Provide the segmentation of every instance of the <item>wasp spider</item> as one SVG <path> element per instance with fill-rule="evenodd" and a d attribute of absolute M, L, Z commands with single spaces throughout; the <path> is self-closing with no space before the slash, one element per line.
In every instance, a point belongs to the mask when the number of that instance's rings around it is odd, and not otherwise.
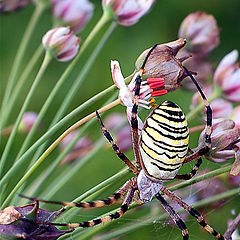
<path fill-rule="evenodd" d="M 48 225 L 66 226 L 75 228 L 78 227 L 89 227 L 119 218 L 127 211 L 135 193 L 139 194 L 140 199 L 144 202 L 150 201 L 154 196 L 160 202 L 162 206 L 181 230 L 183 239 L 185 240 L 189 238 L 188 231 L 185 224 L 181 218 L 167 202 L 162 195 L 165 195 L 175 202 L 192 215 L 203 228 L 218 239 L 225 239 L 222 235 L 217 232 L 210 226 L 206 222 L 201 214 L 168 189 L 163 184 L 164 180 L 179 179 L 189 179 L 194 176 L 202 161 L 200 157 L 209 151 L 211 144 L 212 111 L 208 102 L 201 89 L 193 77 L 185 67 L 186 72 L 195 84 L 203 99 L 206 109 L 207 120 L 206 123 L 206 142 L 205 147 L 196 152 L 192 152 L 188 147 L 189 137 L 189 132 L 187 122 L 181 109 L 175 104 L 169 101 L 165 101 L 155 108 L 146 119 L 139 140 L 138 133 L 138 126 L 137 113 L 140 87 L 145 66 L 150 55 L 156 46 L 155 44 L 148 53 L 139 72 L 135 76 L 136 83 L 133 104 L 131 122 L 133 148 L 135 157 L 135 163 L 131 162 L 127 157 L 119 148 L 104 125 L 97 111 L 96 112 L 103 134 L 111 144 L 114 151 L 136 176 L 127 181 L 122 187 L 111 196 L 104 200 L 100 200 L 92 202 L 82 202 L 78 203 L 68 202 L 48 201 L 31 198 L 28 199 L 67 206 L 85 208 L 96 208 L 114 204 L 123 198 L 124 199 L 119 210 L 108 216 L 88 221 L 77 223 L 44 223 Z M 182 165 L 192 160 L 197 158 L 197 162 L 190 174 L 177 175 Z M 190 155 L 186 154 L 190 151 Z"/>

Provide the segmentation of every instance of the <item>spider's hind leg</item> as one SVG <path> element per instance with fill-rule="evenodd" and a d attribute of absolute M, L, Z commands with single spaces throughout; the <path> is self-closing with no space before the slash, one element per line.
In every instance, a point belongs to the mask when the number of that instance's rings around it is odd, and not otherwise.
<path fill-rule="evenodd" d="M 169 214 L 171 218 L 175 223 L 181 230 L 182 232 L 183 240 L 187 240 L 189 239 L 189 235 L 185 224 L 178 214 L 174 211 L 174 210 L 167 202 L 158 192 L 155 196 L 160 202 L 167 213 Z"/>
<path fill-rule="evenodd" d="M 103 217 L 88 221 L 77 223 L 57 223 L 43 222 L 40 224 L 59 226 L 63 226 L 75 228 L 80 227 L 87 228 L 85 227 L 90 227 L 106 222 L 119 218 L 128 210 L 129 206 L 132 201 L 134 194 L 134 193 L 136 190 L 136 188 L 132 185 L 128 188 L 127 194 L 119 210 L 118 210 L 114 213 L 107 216 Z"/>
<path fill-rule="evenodd" d="M 115 204 L 119 202 L 122 198 L 123 196 L 133 184 L 134 181 L 131 179 L 125 183 L 121 188 L 112 195 L 109 197 L 103 200 L 98 200 L 90 202 L 78 202 L 80 203 L 71 202 L 46 200 L 30 197 L 25 196 L 21 194 L 19 196 L 30 200 L 33 201 L 59 205 L 71 207 L 86 208 L 98 208 Z"/>
<path fill-rule="evenodd" d="M 197 219 L 197 222 L 208 232 L 214 236 L 215 236 L 215 238 L 222 240 L 226 240 L 223 236 L 216 231 L 209 225 L 207 223 L 204 219 L 204 218 L 197 210 L 193 208 L 185 202 L 179 197 L 173 193 L 169 191 L 166 187 L 162 187 L 161 191 L 171 199 L 177 203 L 180 206 L 184 209 L 190 214 Z"/>

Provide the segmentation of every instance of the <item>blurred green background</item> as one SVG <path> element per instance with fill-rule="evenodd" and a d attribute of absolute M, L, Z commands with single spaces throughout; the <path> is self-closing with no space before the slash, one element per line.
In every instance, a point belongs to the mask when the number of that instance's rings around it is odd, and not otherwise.
<path fill-rule="evenodd" d="M 205 0 L 193 1 L 189 0 L 181 1 L 175 0 L 171 1 L 164 0 L 156 2 L 151 11 L 136 24 L 130 27 L 118 26 L 99 55 L 67 112 L 69 112 L 102 90 L 113 84 L 110 68 L 110 60 L 119 60 L 124 77 L 133 72 L 136 58 L 142 51 L 156 43 L 168 42 L 177 39 L 178 29 L 182 20 L 189 14 L 196 11 L 204 11 L 215 16 L 220 30 L 220 45 L 212 52 L 210 59 L 216 64 L 228 53 L 234 49 L 240 50 L 239 40 L 240 36 L 240 22 L 239 18 L 240 6 L 239 0 L 215 0 L 209 1 Z M 118 172 L 123 166 L 109 148 L 102 150 L 89 161 L 74 178 L 70 181 L 54 196 L 54 200 L 69 200 L 73 199 L 105 179 Z M 0 81 L 1 91 L 0 99 L 2 99 L 4 91 L 16 51 L 34 8 L 32 3 L 24 9 L 12 14 L 5 15 L 0 17 Z M 34 97 L 28 110 L 38 112 L 57 81 L 68 64 L 53 61 L 48 68 Z M 156 222 L 120 237 L 125 240 L 136 239 L 182 239 L 180 231 L 175 227 L 169 226 L 162 221 L 158 221 L 156 216 Z M 41 129 L 36 136 L 36 139 L 45 132 L 73 81 L 82 68 L 85 61 L 107 28 L 105 27 L 88 49 L 75 69 L 56 97 L 45 118 Z M 239 197 L 230 198 L 220 209 L 203 209 L 207 215 L 207 219 L 219 232 L 224 233 L 226 226 L 226 222 L 232 215 L 231 210 L 239 211 Z M 52 18 L 51 11 L 49 10 L 44 13 L 35 30 L 22 63 L 22 70 L 38 46 L 44 33 L 52 27 Z M 193 92 L 180 90 L 162 97 L 157 101 L 160 102 L 166 98 L 174 101 L 182 108 L 185 113 L 189 112 L 189 108 Z M 9 125 L 14 123 L 21 106 L 41 63 L 41 60 L 31 74 L 11 115 Z M 114 228 L 121 228 L 135 221 L 150 207 L 138 211 L 133 211 L 125 217 L 106 227 L 105 231 Z M 195 219 L 191 218 L 187 224 L 190 232 L 190 239 L 194 240 L 203 239 L 214 239 L 200 228 Z M 95 5 L 94 16 L 80 35 L 83 41 L 102 15 L 101 1 L 91 1 Z M 87 109 L 55 135 L 53 139 L 60 135 L 68 126 L 100 107 L 108 98 L 99 101 L 95 106 L 90 105 Z M 97 121 L 87 134 L 97 142 L 101 135 Z M 14 144 L 9 161 L 15 156 L 24 138 L 24 134 L 19 134 Z M 98 195 L 99 198 L 106 197 L 121 185 L 125 179 L 123 179 Z M 60 153 L 56 149 L 46 160 L 39 170 L 47 166 Z M 98 216 L 99 210 L 84 213 L 89 219 Z M 213 164 L 206 162 L 202 168 L 218 168 L 222 164 Z M 197 146 L 197 133 L 191 137 L 191 147 Z M 123 106 L 114 107 L 110 112 L 126 112 Z M 75 221 L 82 221 L 82 214 L 76 214 Z M 142 111 L 143 118 L 148 115 L 148 111 Z M 132 152 L 128 151 L 128 157 L 133 158 Z M 7 139 L 4 137 L 1 152 Z M 190 169 L 193 164 L 189 164 L 185 169 Z M 196 125 L 198 120 L 190 124 Z M 58 168 L 56 175 L 62 170 Z M 100 210 L 103 214 L 107 210 Z"/>

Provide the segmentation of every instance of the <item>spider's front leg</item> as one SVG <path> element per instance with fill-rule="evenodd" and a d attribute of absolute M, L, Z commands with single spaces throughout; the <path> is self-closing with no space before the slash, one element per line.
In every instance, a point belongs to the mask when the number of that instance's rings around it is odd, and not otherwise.
<path fill-rule="evenodd" d="M 140 162 L 141 156 L 139 148 L 138 137 L 138 120 L 137 118 L 138 104 L 140 92 L 140 88 L 142 79 L 142 75 L 143 75 L 145 71 L 144 69 L 148 59 L 153 51 L 157 46 L 157 44 L 155 44 L 149 51 L 146 56 L 141 67 L 138 72 L 139 73 L 135 75 L 135 90 L 133 99 L 133 103 L 131 121 L 131 125 L 132 137 L 133 147 L 136 163 L 138 169 L 141 169 L 141 165 Z"/>
<path fill-rule="evenodd" d="M 206 110 L 206 118 L 207 116 L 206 123 L 206 134 L 205 138 L 206 146 L 201 149 L 198 151 L 200 155 L 200 156 L 206 154 L 204 153 L 208 152 L 211 147 L 211 142 L 212 124 L 212 110 L 208 101 L 206 97 L 196 80 L 193 76 L 187 69 L 187 68 L 183 66 L 184 69 L 187 75 L 188 75 L 195 85 L 201 96 L 203 100 Z"/>

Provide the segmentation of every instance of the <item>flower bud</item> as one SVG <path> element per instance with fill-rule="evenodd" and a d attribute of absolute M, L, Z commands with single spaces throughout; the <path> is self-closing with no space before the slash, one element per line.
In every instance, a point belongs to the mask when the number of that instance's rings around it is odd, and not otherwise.
<path fill-rule="evenodd" d="M 82 30 L 88 22 L 92 16 L 94 7 L 92 3 L 87 0 L 62 0 L 60 1 L 56 1 L 53 5 L 53 12 L 55 16 L 59 18 L 64 22 L 72 28 L 70 29 L 76 33 Z"/>
<path fill-rule="evenodd" d="M 240 69 L 238 63 L 236 62 L 238 58 L 238 50 L 234 50 L 228 54 L 222 59 L 217 68 L 214 74 L 214 76 L 213 81 L 220 86 L 225 96 L 229 101 L 236 102 L 240 102 Z"/>
<path fill-rule="evenodd" d="M 78 52 L 80 40 L 80 38 L 76 37 L 72 31 L 67 27 L 59 27 L 48 31 L 43 37 L 42 39 L 42 43 L 45 49 L 54 57 L 59 61 L 64 62 L 72 60 L 76 55 Z"/>
<path fill-rule="evenodd" d="M 56 217 L 62 213 L 62 210 L 54 212 L 49 212 L 43 209 L 39 209 L 37 202 L 20 207 L 10 206 L 0 211 L 0 239 L 30 239 L 34 240 L 40 239 L 53 240 L 57 239 L 61 236 L 74 230 L 73 229 L 65 230 L 60 230 L 53 226 L 46 225 L 42 224 L 38 224 L 38 222 L 52 222 Z"/>
<path fill-rule="evenodd" d="M 60 165 L 71 162 L 77 159 L 84 157 L 88 152 L 92 150 L 93 146 L 92 140 L 89 137 L 85 136 L 80 137 L 72 149 L 65 157 L 61 162 Z M 61 152 L 62 151 L 64 151 L 73 140 L 78 136 L 79 132 L 80 131 L 76 130 L 74 131 L 73 131 L 64 138 L 60 143 Z"/>
<path fill-rule="evenodd" d="M 180 49 L 183 48 L 186 43 L 186 41 L 182 38 L 175 41 L 159 45 L 153 50 L 148 59 L 145 68 L 145 73 L 143 74 L 144 78 L 160 78 L 164 79 L 165 84 L 163 88 L 168 91 L 173 91 L 182 86 L 181 85 L 180 82 L 187 76 L 183 68 L 182 62 L 191 56 L 185 56 L 181 58 L 177 58 L 176 56 Z M 137 59 L 135 66 L 137 71 L 141 68 L 146 56 L 150 49 L 146 49 Z"/>
<path fill-rule="evenodd" d="M 186 17 L 181 24 L 178 35 L 179 37 L 187 39 L 188 43 L 187 48 L 191 53 L 195 53 L 199 55 L 205 55 L 211 51 L 213 49 L 219 44 L 219 29 L 216 22 L 215 18 L 211 15 L 206 14 L 205 12 L 199 12 L 201 11 L 190 14 Z"/>
<path fill-rule="evenodd" d="M 19 126 L 19 130 L 20 132 L 29 133 L 31 129 L 35 123 L 38 117 L 38 114 L 34 112 L 25 112 L 23 116 Z M 38 129 L 40 128 L 40 124 L 39 123 Z"/>
<path fill-rule="evenodd" d="M 128 150 L 132 147 L 132 139 L 130 125 L 125 121 L 127 120 L 125 116 L 125 115 L 118 113 L 114 113 L 107 116 L 107 117 L 104 121 L 104 123 L 107 129 L 110 130 L 117 130 L 116 137 L 116 142 L 122 152 L 124 152 Z"/>
<path fill-rule="evenodd" d="M 147 13 L 150 9 L 154 2 L 154 0 L 127 0 L 129 1 L 123 0 L 102 0 L 102 4 L 104 11 L 108 11 L 109 13 L 114 15 L 114 17 L 119 24 L 125 26 L 130 26 L 138 22 L 141 17 Z"/>
<path fill-rule="evenodd" d="M 233 107 L 231 103 L 226 100 L 222 98 L 215 98 L 211 103 L 211 107 L 212 111 L 213 119 L 222 118 L 228 118 L 232 112 L 233 111 Z M 192 103 L 190 107 L 191 111 L 192 110 L 197 107 L 197 106 L 203 102 L 202 98 L 199 93 L 200 92 L 196 92 L 193 96 L 192 99 Z M 202 89 L 206 97 L 209 98 L 213 93 L 213 91 L 211 85 L 207 85 Z M 204 114 L 206 113 L 204 109 Z"/>
<path fill-rule="evenodd" d="M 229 119 L 218 119 L 213 121 L 212 130 L 211 141 L 212 139 L 212 144 L 211 148 L 207 154 L 205 154 L 205 158 L 212 161 L 217 162 L 223 162 L 234 157 L 235 155 L 235 151 L 233 150 L 233 146 L 231 146 L 232 143 L 239 139 L 240 135 L 240 129 L 238 129 L 235 125 L 234 121 L 233 121 Z M 201 134 L 199 138 L 199 144 L 198 148 L 201 148 L 204 144 L 205 146 L 205 129 Z"/>
<path fill-rule="evenodd" d="M 29 4 L 30 0 L 3 0 L 2 2 L 1 0 L 0 7 L 0 14 L 3 13 L 10 13 L 18 10 L 24 7 L 28 4 Z"/>

